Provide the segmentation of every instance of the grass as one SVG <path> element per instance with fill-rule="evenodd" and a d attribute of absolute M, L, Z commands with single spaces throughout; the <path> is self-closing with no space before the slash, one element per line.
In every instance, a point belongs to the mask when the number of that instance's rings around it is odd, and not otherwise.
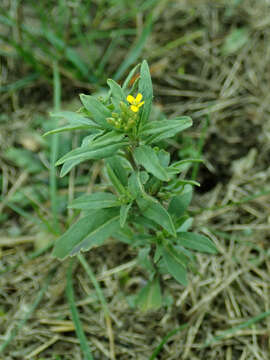
<path fill-rule="evenodd" d="M 58 134 L 53 134 L 51 142 L 50 166 L 50 193 L 52 208 L 52 216 L 53 218 L 52 223 L 58 233 L 60 233 L 58 218 L 58 212 L 57 201 L 58 203 L 57 194 L 57 177 L 55 164 L 58 158 L 58 149 L 59 145 Z M 61 105 L 61 85 L 59 72 L 58 68 L 58 64 L 54 61 L 53 69 L 54 91 L 54 110 L 59 112 Z"/>
<path fill-rule="evenodd" d="M 267 79 L 269 46 L 267 24 L 269 5 L 266 0 L 253 7 L 251 0 L 209 2 L 152 0 L 135 2 L 119 1 L 66 2 L 60 1 L 45 4 L 34 1 L 22 2 L 3 0 L 0 6 L 0 46 L 1 68 L 0 103 L 2 110 L 0 117 L 0 182 L 1 186 L 0 205 L 0 341 L 1 357 L 15 359 L 22 354 L 25 358 L 74 359 L 88 358 L 121 359 L 250 359 L 268 360 L 269 356 L 270 307 L 269 278 L 269 127 L 267 122 L 269 110 L 269 86 Z M 165 280 L 166 305 L 158 312 L 140 313 L 128 304 L 128 298 L 144 285 L 144 274 L 137 266 L 133 249 L 113 241 L 80 257 L 71 266 L 68 261 L 60 263 L 51 257 L 50 252 L 55 237 L 76 217 L 76 213 L 66 213 L 66 205 L 73 197 L 86 192 L 98 191 L 102 186 L 102 164 L 84 164 L 61 180 L 53 163 L 76 141 L 80 142 L 80 132 L 73 139 L 66 135 L 44 140 L 41 135 L 56 124 L 48 116 L 49 111 L 60 107 L 66 110 L 78 108 L 78 93 L 102 91 L 108 77 L 122 81 L 130 67 L 143 58 L 149 59 L 155 90 L 155 113 L 162 111 L 172 118 L 181 115 L 193 115 L 194 125 L 184 138 L 175 138 L 169 145 L 173 156 L 191 153 L 194 144 L 205 161 L 189 170 L 192 177 L 201 183 L 200 192 L 196 192 L 191 208 L 195 229 L 207 233 L 217 244 L 220 254 L 214 257 L 197 255 L 198 271 L 190 275 L 188 287 L 183 288 L 170 279 Z"/>
<path fill-rule="evenodd" d="M 78 254 L 78 259 L 83 267 L 94 287 L 97 295 L 102 306 L 102 310 L 104 314 L 106 321 L 108 335 L 110 342 L 110 354 L 111 359 L 115 360 L 115 352 L 114 337 L 112 327 L 110 312 L 105 298 L 97 280 L 91 268 L 83 256 L 80 254 L 79 256 Z"/>
<path fill-rule="evenodd" d="M 92 360 L 93 358 L 90 347 L 89 346 L 87 338 L 85 334 L 80 320 L 79 313 L 76 307 L 72 282 L 72 269 L 74 261 L 73 262 L 73 258 L 70 262 L 69 268 L 67 272 L 67 277 L 66 294 L 67 298 L 70 308 L 71 315 L 74 325 L 76 333 L 80 343 L 81 349 L 85 359 L 88 360 Z"/>
<path fill-rule="evenodd" d="M 3 342 L 0 347 L 0 354 L 4 352 L 5 348 L 13 341 L 17 334 L 31 317 L 40 303 L 45 294 L 48 289 L 49 283 L 50 283 L 55 272 L 55 268 L 54 270 L 51 270 L 45 279 L 42 287 L 38 293 L 33 303 L 30 307 L 28 311 L 27 310 L 21 320 L 17 323 L 15 327 L 8 332 L 6 338 Z"/>

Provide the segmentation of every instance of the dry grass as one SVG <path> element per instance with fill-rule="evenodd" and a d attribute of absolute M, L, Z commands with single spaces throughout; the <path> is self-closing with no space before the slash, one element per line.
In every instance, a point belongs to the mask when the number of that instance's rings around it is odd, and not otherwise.
<path fill-rule="evenodd" d="M 195 196 L 191 209 L 195 217 L 195 228 L 208 234 L 215 242 L 220 252 L 218 256 L 198 255 L 198 272 L 190 275 L 186 289 L 167 276 L 164 282 L 164 290 L 170 300 L 167 307 L 157 312 L 142 314 L 128 306 L 125 295 L 132 295 L 144 282 L 144 275 L 134 262 L 135 253 L 123 244 L 111 243 L 90 252 L 87 257 L 99 280 L 109 308 L 112 327 L 110 331 L 94 289 L 82 267 L 78 263 L 74 272 L 74 281 L 76 301 L 87 337 L 90 341 L 95 359 L 111 359 L 109 335 L 113 331 L 115 356 L 117 360 L 133 359 L 148 360 L 163 337 L 182 324 L 189 324 L 170 338 L 161 351 L 159 359 L 170 360 L 187 359 L 266 360 L 270 358 L 270 284 L 269 236 L 270 222 L 270 175 L 269 168 L 270 146 L 270 75 L 269 68 L 270 58 L 269 1 L 237 1 L 213 1 L 167 1 L 162 12 L 163 2 L 144 56 L 151 59 L 156 100 L 165 112 L 172 116 L 185 113 L 194 116 L 194 127 L 187 135 L 193 142 L 201 137 L 204 115 L 210 114 L 210 122 L 205 136 L 204 156 L 207 164 L 198 174 L 203 188 Z M 0 275 L 0 338 L 3 342 L 33 305 L 49 271 L 55 271 L 48 288 L 36 309 L 0 358 L 7 359 L 82 359 L 65 295 L 67 261 L 60 264 L 47 253 L 33 259 L 28 258 L 37 239 L 47 235 L 25 218 L 12 214 L 6 203 L 11 196 L 24 185 L 31 185 L 31 176 L 13 165 L 1 156 L 0 160 L 3 176 L 1 209 L 9 215 L 0 232 L 0 266 L 7 270 Z M 31 145 L 17 140 L 25 137 L 26 104 L 24 108 L 18 106 L 9 121 L 2 122 L 0 136 L 4 148 L 20 143 L 23 148 Z M 221 50 L 227 35 L 235 27 L 248 28 L 248 41 L 234 53 L 225 56 Z M 36 154 L 42 158 L 42 144 L 37 143 Z M 193 40 L 185 41 L 186 34 L 193 34 Z M 45 212 L 49 210 L 49 203 L 42 203 Z"/>

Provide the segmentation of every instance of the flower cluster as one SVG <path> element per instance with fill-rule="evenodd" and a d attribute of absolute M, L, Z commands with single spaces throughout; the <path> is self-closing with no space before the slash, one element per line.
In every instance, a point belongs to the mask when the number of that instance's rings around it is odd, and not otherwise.
<path fill-rule="evenodd" d="M 120 113 L 112 112 L 112 116 L 106 119 L 110 124 L 114 125 L 117 129 L 125 131 L 129 131 L 130 130 L 135 126 L 138 112 L 140 107 L 144 104 L 144 101 L 141 101 L 143 97 L 141 93 L 138 93 L 135 99 L 132 95 L 128 95 L 127 98 L 126 98 L 130 105 L 128 108 L 128 105 L 122 101 L 119 104 L 120 109 Z"/>

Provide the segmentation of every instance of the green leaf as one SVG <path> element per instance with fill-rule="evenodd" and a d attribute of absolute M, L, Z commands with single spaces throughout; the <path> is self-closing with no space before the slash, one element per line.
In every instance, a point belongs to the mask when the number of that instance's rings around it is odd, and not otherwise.
<path fill-rule="evenodd" d="M 83 161 L 91 159 L 100 159 L 108 157 L 113 155 L 118 150 L 122 147 L 128 143 L 126 142 L 119 142 L 124 138 L 124 134 L 117 133 L 117 132 L 112 131 L 105 134 L 92 141 L 88 146 L 83 146 L 77 149 L 71 151 L 65 155 L 56 162 L 56 165 L 59 165 L 69 160 L 79 159 Z"/>
<path fill-rule="evenodd" d="M 131 81 L 141 64 L 137 64 L 130 72 L 126 78 L 122 86 L 122 89 L 125 91 L 129 86 L 130 81 Z"/>
<path fill-rule="evenodd" d="M 63 118 L 67 120 L 71 125 L 83 125 L 90 126 L 99 127 L 95 122 L 90 119 L 83 116 L 75 112 L 67 111 L 56 111 L 58 112 L 54 112 L 50 113 L 50 116 L 53 117 Z"/>
<path fill-rule="evenodd" d="M 96 209 L 100 209 L 114 207 L 120 207 L 120 203 L 117 198 L 114 194 L 108 193 L 97 192 L 95 193 L 81 196 L 76 199 L 74 199 L 68 207 L 71 208 L 79 209 L 84 210 Z"/>
<path fill-rule="evenodd" d="M 90 113 L 93 118 L 93 120 L 103 128 L 107 129 L 111 129 L 113 127 L 107 122 L 106 118 L 110 117 L 111 115 L 111 111 L 99 101 L 94 97 L 89 95 L 82 94 L 81 93 L 80 98 L 84 106 Z"/>
<path fill-rule="evenodd" d="M 148 194 L 157 194 L 159 192 L 162 185 L 162 181 L 152 176 L 151 177 L 147 183 L 145 185 L 145 189 Z"/>
<path fill-rule="evenodd" d="M 64 177 L 68 172 L 69 174 L 69 170 L 70 172 L 72 168 L 79 164 L 80 164 L 81 160 L 82 159 L 74 159 L 76 160 L 72 159 L 74 160 L 69 160 L 64 163 L 61 169 L 60 173 L 60 177 Z"/>
<path fill-rule="evenodd" d="M 105 135 L 107 134 L 103 131 L 98 130 L 96 131 L 95 129 L 95 132 L 91 134 L 84 137 L 82 141 L 81 147 L 88 146 L 90 146 L 93 142 L 94 140 L 98 138 L 102 138 L 103 135 Z"/>
<path fill-rule="evenodd" d="M 163 181 L 169 181 L 169 177 L 166 171 L 161 165 L 158 157 L 156 153 L 151 147 L 146 145 L 142 145 L 142 146 L 137 147 L 134 152 L 134 156 L 136 161 L 139 165 L 141 165 L 149 172 L 159 179 Z"/>
<path fill-rule="evenodd" d="M 132 214 L 135 215 L 132 219 L 132 223 L 136 224 L 136 226 L 138 229 L 139 233 L 143 234 L 146 230 L 147 229 L 152 230 L 156 233 L 159 229 L 160 231 L 160 224 L 156 224 L 155 222 L 148 218 L 143 216 L 142 214 Z M 152 235 L 151 236 L 152 238 Z"/>
<path fill-rule="evenodd" d="M 72 256 L 76 254 L 80 251 L 86 251 L 95 246 L 101 245 L 108 238 L 119 228 L 119 210 L 113 209 L 103 209 L 95 211 L 91 211 L 90 214 L 82 218 L 68 229 L 61 237 L 57 239 L 53 252 L 53 255 L 60 259 L 63 259 L 69 255 Z"/>
<path fill-rule="evenodd" d="M 180 132 L 192 126 L 192 118 L 185 116 L 169 120 L 153 121 L 146 124 L 143 128 L 141 134 L 145 140 L 146 144 L 150 144 L 154 142 L 158 142 L 164 139 L 170 138 L 174 136 Z"/>
<path fill-rule="evenodd" d="M 161 246 L 157 246 L 155 250 L 154 257 L 153 259 L 155 264 L 157 264 L 161 258 L 162 254 L 161 248 L 162 248 Z"/>
<path fill-rule="evenodd" d="M 166 247 L 166 248 L 162 246 L 161 250 L 165 265 L 168 271 L 176 280 L 177 281 L 185 286 L 187 285 L 187 272 L 185 266 L 186 266 L 176 249 L 171 247 Z"/>
<path fill-rule="evenodd" d="M 116 102 L 120 103 L 120 101 L 121 101 L 125 102 L 126 100 L 125 94 L 120 85 L 113 80 L 112 79 L 108 79 L 107 82 L 111 90 L 111 94 L 113 98 L 114 98 Z"/>
<path fill-rule="evenodd" d="M 156 200 L 149 196 L 146 198 L 141 198 L 137 199 L 137 202 L 143 216 L 144 216 L 149 219 L 154 221 L 157 224 L 161 226 L 166 230 L 173 236 L 175 237 L 176 233 L 174 225 L 170 215 L 169 214 L 165 208 Z"/>
<path fill-rule="evenodd" d="M 42 135 L 45 136 L 43 137 L 53 134 L 58 133 L 71 131 L 78 130 L 85 130 L 93 128 L 93 126 L 85 125 L 68 125 L 66 126 L 65 126 L 55 129 L 49 131 Z"/>
<path fill-rule="evenodd" d="M 118 179 L 122 184 L 124 186 L 126 186 L 128 182 L 128 174 L 127 165 L 129 165 L 129 163 L 124 163 L 127 162 L 127 161 L 120 156 L 112 156 L 106 160 L 106 164 L 107 162 L 113 170 Z"/>
<path fill-rule="evenodd" d="M 141 66 L 140 72 L 139 89 L 138 87 L 139 93 L 143 94 L 143 99 L 145 102 L 143 106 L 140 121 L 140 126 L 143 126 L 148 120 L 150 115 L 153 97 L 153 92 L 151 76 L 149 68 L 147 63 L 144 59 Z"/>
<path fill-rule="evenodd" d="M 162 149 L 158 151 L 157 154 L 158 157 L 161 165 L 165 168 L 169 165 L 170 161 L 170 153 L 166 151 L 163 149 Z"/>
<path fill-rule="evenodd" d="M 72 168 L 81 163 L 81 159 L 80 158 L 74 160 L 74 159 L 66 161 L 63 165 L 60 172 L 60 177 L 64 177 Z M 98 132 L 87 136 L 83 139 L 82 143 L 81 148 L 89 146 L 94 139 L 103 134 L 102 132 L 98 131 Z"/>
<path fill-rule="evenodd" d="M 198 163 L 203 162 L 203 159 L 186 159 L 174 163 L 170 165 L 168 169 L 169 173 L 173 175 L 173 174 L 177 174 L 181 172 L 186 169 L 183 165 L 184 165 L 188 163 Z"/>
<path fill-rule="evenodd" d="M 99 147 L 108 145 L 112 144 L 117 143 L 123 139 L 125 135 L 121 133 L 114 131 L 110 131 L 94 139 L 94 140 L 89 143 L 89 146 L 93 147 Z"/>
<path fill-rule="evenodd" d="M 136 306 L 142 311 L 151 311 L 159 309 L 162 305 L 162 298 L 159 280 L 160 279 L 156 278 L 152 281 L 149 281 L 147 285 L 143 288 L 141 290 L 138 295 L 136 299 Z"/>
<path fill-rule="evenodd" d="M 127 244 L 132 245 L 134 244 L 134 231 L 129 228 L 126 225 L 124 228 L 120 228 L 117 232 L 113 234 L 114 238 L 118 239 L 117 240 Z"/>
<path fill-rule="evenodd" d="M 178 243 L 184 247 L 201 252 L 204 252 L 212 254 L 216 254 L 217 252 L 216 246 L 214 244 L 209 238 L 203 235 L 191 232 L 179 232 L 177 235 L 177 239 Z"/>
<path fill-rule="evenodd" d="M 173 184 L 174 189 L 175 188 L 178 188 L 179 186 L 186 185 L 199 186 L 200 188 L 200 183 L 196 182 L 198 181 L 193 180 L 177 179 L 176 180 Z M 169 176 L 170 175 L 174 175 L 176 173 L 171 174 L 170 170 L 171 169 L 167 168 Z M 170 183 L 166 188 L 168 189 L 170 187 Z"/>
<path fill-rule="evenodd" d="M 119 194 L 122 195 L 127 195 L 128 193 L 126 189 L 123 185 L 119 180 L 119 179 L 112 168 L 109 161 L 106 161 L 106 168 L 108 176 L 110 180 Z"/>
<path fill-rule="evenodd" d="M 180 222 L 178 226 L 177 227 L 176 232 L 186 232 L 190 229 L 191 229 L 193 222 L 194 219 L 191 217 L 184 216 L 180 218 Z"/>
<path fill-rule="evenodd" d="M 169 213 L 174 215 L 178 218 L 182 216 L 186 210 L 190 203 L 192 198 L 192 186 L 190 185 L 185 185 L 184 191 L 180 194 L 173 197 L 172 198 L 169 205 L 168 210 Z"/>
<path fill-rule="evenodd" d="M 125 142 L 119 142 L 121 143 L 105 146 L 106 147 L 97 148 L 91 149 L 93 148 L 79 148 L 72 151 L 67 154 L 61 158 L 56 162 L 56 166 L 60 165 L 67 161 L 72 160 L 77 160 L 77 158 L 81 162 L 92 159 L 96 160 L 101 159 L 112 156 L 113 155 L 124 146 L 128 144 Z"/>
<path fill-rule="evenodd" d="M 128 203 L 130 204 L 125 204 L 121 205 L 120 212 L 120 226 L 123 228 L 125 224 L 127 219 L 128 213 L 132 205 L 132 203 Z"/>
<path fill-rule="evenodd" d="M 133 199 L 136 199 L 143 196 L 145 192 L 144 191 L 143 186 L 141 182 L 140 176 L 140 172 L 134 171 L 131 175 L 128 180 L 128 189 L 130 193 L 133 197 Z"/>
<path fill-rule="evenodd" d="M 140 180 L 143 185 L 146 184 L 149 179 L 150 176 L 149 175 L 146 171 L 141 171 L 140 173 L 139 171 L 139 176 Z"/>

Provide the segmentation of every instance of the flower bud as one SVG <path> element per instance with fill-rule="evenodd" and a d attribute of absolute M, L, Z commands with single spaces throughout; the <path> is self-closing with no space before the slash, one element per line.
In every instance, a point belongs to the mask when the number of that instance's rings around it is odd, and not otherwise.
<path fill-rule="evenodd" d="M 113 125 L 115 123 L 115 119 L 111 117 L 107 118 L 106 119 L 106 120 L 108 123 Z"/>

